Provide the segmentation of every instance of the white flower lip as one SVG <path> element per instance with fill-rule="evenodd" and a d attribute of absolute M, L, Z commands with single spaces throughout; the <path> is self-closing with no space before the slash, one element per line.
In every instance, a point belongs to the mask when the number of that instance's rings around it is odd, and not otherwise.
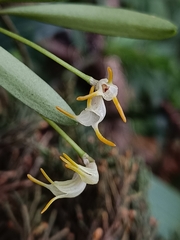
<path fill-rule="evenodd" d="M 92 99 L 89 106 L 78 115 L 76 117 L 77 121 L 81 123 L 82 125 L 87 126 L 93 126 L 97 123 L 99 124 L 104 118 L 106 114 L 106 110 L 105 105 L 103 99 L 99 96 L 93 98 Z"/>
<path fill-rule="evenodd" d="M 81 194 L 85 188 L 87 183 L 88 184 L 96 184 L 99 180 L 99 176 L 96 164 L 94 160 L 89 161 L 89 157 L 87 154 L 83 157 L 83 161 L 85 165 L 86 166 L 82 166 L 80 165 L 75 163 L 69 156 L 64 153 L 60 158 L 61 160 L 65 162 L 65 166 L 75 172 L 71 180 L 61 181 L 52 181 L 42 168 L 40 169 L 42 173 L 47 180 L 50 184 L 45 183 L 36 179 L 29 174 L 27 176 L 31 181 L 44 187 L 50 190 L 55 196 L 55 197 L 50 200 L 41 212 L 42 213 L 44 213 L 55 200 L 63 198 L 72 198 L 77 196 Z"/>

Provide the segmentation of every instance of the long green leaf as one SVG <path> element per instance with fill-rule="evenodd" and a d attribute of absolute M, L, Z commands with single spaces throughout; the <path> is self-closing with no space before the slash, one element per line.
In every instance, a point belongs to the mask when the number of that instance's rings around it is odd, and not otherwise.
<path fill-rule="evenodd" d="M 110 8 L 106 7 L 89 5 L 69 4 L 37 4 L 29 6 L 14 7 L 6 9 L 0 11 L 0 14 L 8 14 L 32 19 L 43 22 L 65 27 L 90 32 L 107 35 L 126 37 L 130 38 L 160 40 L 171 37 L 176 34 L 177 29 L 175 25 L 168 21 L 157 17 L 131 11 L 120 9 Z"/>
<path fill-rule="evenodd" d="M 0 85 L 25 104 L 36 111 L 40 114 L 60 124 L 69 125 L 75 124 L 75 121 L 74 121 L 57 111 L 55 107 L 59 106 L 64 109 L 70 113 L 74 114 L 73 112 L 66 102 L 44 81 L 32 71 L 22 63 L 1 47 L 0 48 Z"/>

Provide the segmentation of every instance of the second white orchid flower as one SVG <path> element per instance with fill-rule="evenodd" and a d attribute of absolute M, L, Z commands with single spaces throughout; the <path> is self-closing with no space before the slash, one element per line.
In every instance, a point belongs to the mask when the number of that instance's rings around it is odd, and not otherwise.
<path fill-rule="evenodd" d="M 40 181 L 33 177 L 29 174 L 27 176 L 31 181 L 48 189 L 56 196 L 50 200 L 41 212 L 42 213 L 44 213 L 55 200 L 63 198 L 72 198 L 77 196 L 81 194 L 85 188 L 87 183 L 88 184 L 96 184 L 99 180 L 99 175 L 98 173 L 96 164 L 94 160 L 86 154 L 82 157 L 84 165 L 86 166 L 82 166 L 74 162 L 69 156 L 64 153 L 63 156 L 60 156 L 60 159 L 65 162 L 65 166 L 75 172 L 71 180 L 61 181 L 52 181 L 42 168 L 40 169 L 42 173 L 47 180 L 51 184 L 47 184 L 41 181 Z"/>

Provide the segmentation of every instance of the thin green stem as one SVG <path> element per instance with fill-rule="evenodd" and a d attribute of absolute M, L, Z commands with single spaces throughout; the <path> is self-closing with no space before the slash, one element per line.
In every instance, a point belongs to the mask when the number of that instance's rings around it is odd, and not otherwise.
<path fill-rule="evenodd" d="M 26 47 L 22 42 L 18 41 L 15 39 L 14 38 L 15 44 L 16 44 L 19 51 L 22 57 L 24 64 L 28 66 L 29 68 L 33 69 L 33 65 L 30 58 Z M 5 26 L 12 32 L 16 34 L 18 34 L 18 32 L 10 17 L 7 15 L 3 15 L 0 17 Z M 2 9 L 0 5 L 0 10 Z"/>
<path fill-rule="evenodd" d="M 0 32 L 6 35 L 23 43 L 35 49 L 53 60 L 64 67 L 78 76 L 84 80 L 88 83 L 90 84 L 90 80 L 91 76 L 85 74 L 80 71 L 74 67 L 64 61 L 56 56 L 45 49 L 34 43 L 25 38 L 20 36 L 17 34 L 11 32 L 2 28 L 0 28 Z"/>
<path fill-rule="evenodd" d="M 49 125 L 55 129 L 68 143 L 72 146 L 79 155 L 82 158 L 86 153 L 71 139 L 57 124 L 52 121 L 48 119 L 43 116 L 42 117 L 45 121 L 49 123 Z"/>

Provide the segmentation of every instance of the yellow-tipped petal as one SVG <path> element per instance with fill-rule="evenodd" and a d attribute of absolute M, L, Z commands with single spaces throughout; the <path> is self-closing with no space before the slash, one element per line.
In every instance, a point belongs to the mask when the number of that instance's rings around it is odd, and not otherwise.
<path fill-rule="evenodd" d="M 74 167 L 78 167 L 78 164 L 76 164 L 67 154 L 63 153 L 63 156 L 60 156 L 60 159 L 63 161 L 67 164 L 73 165 Z M 63 157 L 64 156 L 64 157 Z"/>
<path fill-rule="evenodd" d="M 76 119 L 76 116 L 72 114 L 69 113 L 63 109 L 57 106 L 56 105 L 56 109 L 70 118 L 75 119 Z"/>
<path fill-rule="evenodd" d="M 106 144 L 110 146 L 117 146 L 112 142 L 103 137 L 101 133 L 100 133 L 98 128 L 94 128 L 94 130 L 96 134 L 100 141 L 101 141 Z"/>
<path fill-rule="evenodd" d="M 44 183 L 31 176 L 30 174 L 27 174 L 27 176 L 29 179 L 30 180 L 35 183 L 41 186 L 45 187 L 48 186 Z"/>
<path fill-rule="evenodd" d="M 77 173 L 81 176 L 87 177 L 86 176 L 86 175 L 80 168 L 76 167 L 72 166 L 74 165 L 66 164 L 66 166 L 65 164 L 66 168 L 71 169 L 73 171 Z"/>
<path fill-rule="evenodd" d="M 53 182 L 50 178 L 42 168 L 40 168 L 40 170 L 43 175 L 47 180 L 48 181 L 52 184 L 53 184 Z"/>
<path fill-rule="evenodd" d="M 65 166 L 66 168 L 70 169 L 75 172 L 82 176 L 86 176 L 86 174 L 79 168 L 78 164 L 75 163 L 67 154 L 63 153 L 63 156 L 65 157 L 60 156 L 60 159 L 66 163 Z"/>
<path fill-rule="evenodd" d="M 59 198 L 59 196 L 55 196 L 57 197 L 52 198 L 46 205 L 41 212 L 42 215 L 49 207 L 53 202 Z"/>
<path fill-rule="evenodd" d="M 113 72 L 111 68 L 109 67 L 107 67 L 108 75 L 108 83 L 111 84 L 113 79 Z"/>
<path fill-rule="evenodd" d="M 79 101 L 82 101 L 93 98 L 93 97 L 98 96 L 98 91 L 96 91 L 92 93 L 84 96 L 77 97 L 78 102 Z"/>
<path fill-rule="evenodd" d="M 91 106 L 92 98 L 89 98 L 87 101 L 87 108 L 90 108 Z M 94 91 L 95 87 L 93 85 L 90 89 L 89 95 L 90 93 L 91 95 Z"/>
<path fill-rule="evenodd" d="M 124 123 L 125 121 L 126 123 L 126 118 L 123 111 L 121 106 L 117 98 L 115 97 L 112 99 L 121 117 Z"/>

